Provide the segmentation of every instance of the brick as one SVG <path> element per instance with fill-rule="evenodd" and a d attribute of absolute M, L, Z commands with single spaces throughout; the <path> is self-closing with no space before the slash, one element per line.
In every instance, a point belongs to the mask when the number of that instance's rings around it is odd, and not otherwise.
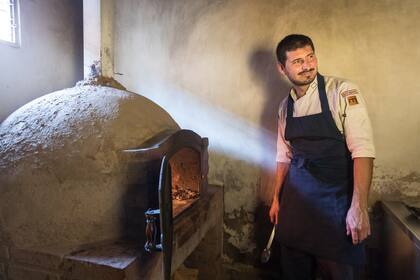
<path fill-rule="evenodd" d="M 9 249 L 7 246 L 1 245 L 0 248 L 0 259 L 4 259 L 8 260 L 10 258 Z"/>
<path fill-rule="evenodd" d="M 0 263 L 0 275 L 5 275 L 6 273 L 6 265 L 2 263 Z"/>
<path fill-rule="evenodd" d="M 59 275 L 42 270 L 38 269 L 19 266 L 16 266 L 10 265 L 8 271 L 9 280 L 21 280 L 25 279 L 38 280 L 58 280 L 60 279 Z"/>
<path fill-rule="evenodd" d="M 124 280 L 125 278 L 123 270 L 116 269 L 109 266 L 93 264 L 70 259 L 65 259 L 63 267 L 63 274 L 62 279 L 69 280 L 89 280 L 93 279 L 108 280 Z"/>
<path fill-rule="evenodd" d="M 25 249 L 11 248 L 10 255 L 13 262 L 18 263 L 39 266 L 46 269 L 55 269 L 59 268 L 62 262 L 62 256 L 44 252 L 34 251 L 36 250 Z"/>

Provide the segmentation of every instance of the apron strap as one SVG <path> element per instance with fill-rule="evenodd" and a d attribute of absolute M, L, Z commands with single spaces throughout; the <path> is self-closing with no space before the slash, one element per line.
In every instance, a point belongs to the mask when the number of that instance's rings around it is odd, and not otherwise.
<path fill-rule="evenodd" d="M 325 81 L 324 77 L 320 74 L 318 73 L 317 75 L 318 89 L 320 101 L 321 103 L 322 113 L 326 118 L 326 119 L 331 126 L 336 132 L 336 134 L 340 137 L 337 139 L 344 140 L 345 142 L 345 137 L 339 130 L 335 122 L 329 107 L 329 105 L 326 93 Z"/>
<path fill-rule="evenodd" d="M 293 117 L 294 103 L 294 102 L 290 94 L 289 94 L 288 98 L 287 111 L 287 118 L 291 118 Z"/>
<path fill-rule="evenodd" d="M 318 72 L 317 77 L 318 86 L 319 96 L 321 103 L 322 112 L 325 114 L 326 113 L 328 114 L 330 110 L 329 107 L 328 101 L 325 88 L 325 81 L 324 77 L 320 74 Z"/>
<path fill-rule="evenodd" d="M 327 98 L 325 88 L 325 82 L 324 78 L 321 74 L 317 73 L 317 79 L 319 96 L 321 103 L 321 108 L 323 113 L 328 113 L 329 111 L 328 99 Z M 287 109 L 287 117 L 289 118 L 293 117 L 294 103 L 294 102 L 290 94 L 289 94 L 288 98 Z"/>

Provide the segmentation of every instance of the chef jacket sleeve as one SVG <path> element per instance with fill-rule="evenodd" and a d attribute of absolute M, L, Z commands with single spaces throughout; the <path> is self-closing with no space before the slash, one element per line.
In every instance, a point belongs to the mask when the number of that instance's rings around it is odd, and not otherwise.
<path fill-rule="evenodd" d="M 286 163 L 290 163 L 291 159 L 291 151 L 290 144 L 285 139 L 286 114 L 286 108 L 287 102 L 284 102 L 288 99 L 286 98 L 280 105 L 278 115 L 278 127 L 277 146 L 276 161 L 279 162 Z"/>
<path fill-rule="evenodd" d="M 373 136 L 371 124 L 368 114 L 365 101 L 358 87 L 352 83 L 345 81 L 347 82 L 342 83 L 339 90 L 340 97 L 340 109 L 342 117 L 344 132 L 348 148 L 353 158 L 364 157 L 375 158 L 375 149 L 373 140 Z"/>

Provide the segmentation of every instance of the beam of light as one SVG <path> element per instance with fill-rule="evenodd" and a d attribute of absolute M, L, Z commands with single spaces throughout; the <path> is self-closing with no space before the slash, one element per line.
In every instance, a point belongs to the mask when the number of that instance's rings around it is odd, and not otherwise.
<path fill-rule="evenodd" d="M 134 90 L 150 99 L 165 109 L 183 129 L 189 129 L 193 130 L 202 136 L 209 138 L 209 149 L 216 152 L 227 155 L 236 159 L 245 161 L 250 164 L 260 166 L 267 170 L 273 170 L 275 167 L 276 139 L 277 135 L 272 132 L 267 130 L 224 110 L 213 105 L 204 100 L 200 99 L 186 91 L 158 81 L 146 83 L 142 80 L 141 85 L 134 85 Z"/>

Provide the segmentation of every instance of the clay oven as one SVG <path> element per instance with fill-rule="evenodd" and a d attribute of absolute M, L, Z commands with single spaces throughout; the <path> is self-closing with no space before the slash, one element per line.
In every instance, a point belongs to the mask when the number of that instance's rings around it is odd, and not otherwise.
<path fill-rule="evenodd" d="M 148 241 L 153 243 L 149 250 L 159 249 L 160 241 L 165 246 L 163 261 L 167 270 L 166 275 L 170 272 L 173 238 L 173 218 L 189 208 L 194 208 L 194 202 L 206 194 L 207 178 L 207 140 L 190 131 L 181 130 L 174 120 L 160 107 L 146 98 L 131 92 L 108 87 L 85 85 L 54 92 L 32 101 L 9 116 L 0 126 L 0 258 L 3 271 L 7 269 L 10 280 L 25 277 L 27 269 L 20 269 L 23 263 L 29 263 L 29 267 L 36 265 L 42 267 L 40 274 L 64 276 L 68 279 L 104 279 L 101 273 L 92 269 L 92 265 L 77 267 L 75 263 L 107 250 L 112 252 L 110 259 L 96 257 L 95 261 L 104 266 L 129 268 L 130 272 L 105 279 L 128 279 L 134 269 L 130 265 L 136 257 L 137 263 L 145 258 L 137 253 L 144 252 L 143 246 Z M 145 214 L 148 210 L 157 213 L 157 224 L 153 240 L 147 240 Z M 180 238 L 188 239 L 192 232 L 184 232 Z M 139 276 L 150 272 L 139 272 Z M 164 233 L 162 240 L 158 237 Z"/>

